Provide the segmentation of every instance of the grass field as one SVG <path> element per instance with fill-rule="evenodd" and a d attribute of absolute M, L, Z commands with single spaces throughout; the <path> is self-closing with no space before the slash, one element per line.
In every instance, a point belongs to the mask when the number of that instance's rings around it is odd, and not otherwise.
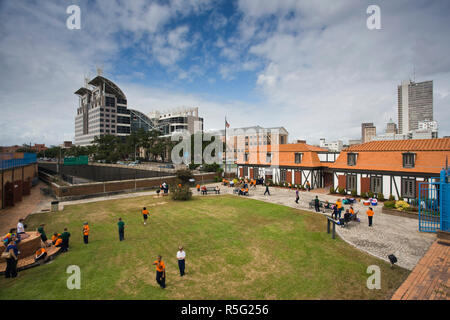
<path fill-rule="evenodd" d="M 64 211 L 56 213 L 40 213 L 29 217 L 27 221 L 29 228 L 35 228 L 40 223 L 45 223 L 47 236 L 67 226 L 72 235 L 69 252 L 59 255 L 52 263 L 20 272 L 17 279 L 0 279 L 0 299 L 388 299 L 407 276 L 408 271 L 398 267 L 390 268 L 389 264 L 359 251 L 339 239 L 333 240 L 326 232 L 326 222 L 323 216 L 278 205 L 230 196 L 195 198 L 188 202 L 174 202 L 167 198 L 148 197 L 143 197 L 66 206 Z M 382 290 L 370 290 L 366 288 L 367 267 L 374 264 L 381 267 Z M 160 289 L 155 280 L 155 269 L 152 263 L 158 254 L 162 255 L 167 269 L 166 290 Z M 81 290 L 69 290 L 66 286 L 67 275 L 66 268 L 70 265 L 78 265 L 81 269 Z M 178 244 L 183 244 L 186 252 L 186 277 L 179 277 L 176 256 Z M 90 241 L 88 245 L 83 244 L 81 230 L 83 221 L 89 221 L 91 229 Z M 117 218 L 121 216 L 126 224 L 125 241 L 118 242 Z M 149 208 L 151 215 L 145 227 L 142 222 L 140 211 L 143 206 Z"/>

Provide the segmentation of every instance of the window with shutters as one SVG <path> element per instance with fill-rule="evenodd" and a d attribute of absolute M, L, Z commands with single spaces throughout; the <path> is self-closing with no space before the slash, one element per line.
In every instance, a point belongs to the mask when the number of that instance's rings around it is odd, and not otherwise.
<path fill-rule="evenodd" d="M 285 182 L 286 180 L 286 171 L 285 169 L 281 169 L 280 172 L 280 182 Z"/>
<path fill-rule="evenodd" d="M 415 191 L 416 185 L 415 179 L 402 179 L 402 185 L 401 196 L 404 198 L 415 198 L 416 190 Z"/>
<path fill-rule="evenodd" d="M 347 156 L 347 163 L 349 166 L 353 166 L 356 165 L 357 154 L 355 153 L 348 153 Z"/>
<path fill-rule="evenodd" d="M 357 176 L 353 174 L 349 174 L 348 176 L 347 174 L 347 180 L 346 182 L 347 190 L 351 191 L 353 190 L 357 190 Z"/>
<path fill-rule="evenodd" d="M 415 154 L 413 153 L 403 153 L 403 167 L 406 168 L 414 168 L 415 164 Z"/>
<path fill-rule="evenodd" d="M 370 190 L 374 193 L 382 193 L 382 177 L 371 177 L 370 180 Z"/>

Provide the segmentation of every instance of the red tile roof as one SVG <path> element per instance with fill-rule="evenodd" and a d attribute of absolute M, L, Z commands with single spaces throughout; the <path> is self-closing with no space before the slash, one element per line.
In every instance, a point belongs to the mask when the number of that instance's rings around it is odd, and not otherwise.
<path fill-rule="evenodd" d="M 351 146 L 343 151 L 359 152 L 357 151 L 450 151 L 450 138 L 442 138 L 438 139 L 428 139 L 406 140 L 375 141 L 373 141 L 357 145 Z"/>
<path fill-rule="evenodd" d="M 335 163 L 329 166 L 334 169 L 360 170 L 371 171 L 384 171 L 439 174 L 440 170 L 445 166 L 446 159 L 450 157 L 450 138 L 443 138 L 439 139 L 405 140 L 383 141 L 374 141 L 349 147 L 341 153 Z M 412 152 L 416 154 L 415 164 L 414 168 L 403 168 L 403 158 L 402 154 L 406 152 Z M 352 152 L 357 153 L 357 158 L 356 165 L 350 167 L 347 163 L 347 154 Z"/>

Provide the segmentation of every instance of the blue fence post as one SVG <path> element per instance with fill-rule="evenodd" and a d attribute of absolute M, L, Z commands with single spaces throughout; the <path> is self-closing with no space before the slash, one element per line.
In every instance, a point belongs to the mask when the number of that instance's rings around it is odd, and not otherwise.
<path fill-rule="evenodd" d="M 448 180 L 448 173 L 445 169 L 441 171 L 440 180 L 440 230 L 450 232 L 450 184 Z"/>

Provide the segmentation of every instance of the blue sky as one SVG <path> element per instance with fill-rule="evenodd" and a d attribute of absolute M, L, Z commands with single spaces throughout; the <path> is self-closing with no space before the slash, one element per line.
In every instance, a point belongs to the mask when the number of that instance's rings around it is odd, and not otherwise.
<path fill-rule="evenodd" d="M 317 143 L 322 136 L 328 140 L 360 138 L 360 122 L 374 122 L 381 134 L 389 118 L 397 121 L 397 85 L 415 74 L 417 81 L 434 80 L 434 115 L 440 126 L 439 135 L 450 135 L 450 44 L 448 40 L 450 1 L 422 1 L 300 0 L 246 0 L 224 1 L 211 0 L 125 1 L 114 0 L 84 1 L 0 1 L 0 127 L 0 145 L 44 142 L 50 145 L 73 139 L 75 113 L 79 99 L 72 93 L 83 85 L 85 75 L 95 76 L 97 67 L 101 67 L 104 74 L 122 88 L 128 98 L 129 106 L 145 113 L 184 106 L 199 107 L 206 129 L 222 128 L 225 114 L 233 127 L 259 125 L 270 127 L 283 125 L 290 133 L 290 140 L 305 139 L 310 143 Z M 67 8 L 71 3 L 81 7 L 81 30 L 70 30 L 66 28 Z M 381 9 L 381 30 L 368 30 L 366 7 L 376 3 Z"/>

